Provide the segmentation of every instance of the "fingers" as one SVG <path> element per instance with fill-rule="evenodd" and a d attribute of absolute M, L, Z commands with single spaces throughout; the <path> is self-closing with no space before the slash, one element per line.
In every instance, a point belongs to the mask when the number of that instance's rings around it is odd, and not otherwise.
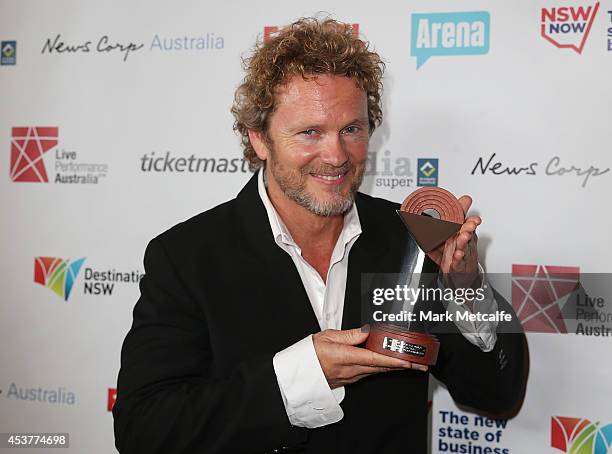
<path fill-rule="evenodd" d="M 369 329 L 364 329 L 366 325 L 364 327 L 347 330 L 326 330 L 325 332 L 326 338 L 333 342 L 341 344 L 353 346 L 361 344 L 366 341 L 369 334 Z"/>
<path fill-rule="evenodd" d="M 464 215 L 468 215 L 467 214 L 472 203 L 472 198 L 468 195 L 462 195 L 458 200 L 461 205 L 463 209 Z"/>

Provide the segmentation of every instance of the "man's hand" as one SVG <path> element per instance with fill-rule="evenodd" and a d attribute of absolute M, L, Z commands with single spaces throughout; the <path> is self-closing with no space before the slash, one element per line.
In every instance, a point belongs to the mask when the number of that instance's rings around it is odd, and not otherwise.
<path fill-rule="evenodd" d="M 355 382 L 369 375 L 395 370 L 410 369 L 415 369 L 423 371 L 427 371 L 427 366 L 422 365 L 379 354 L 357 346 L 366 341 L 370 331 L 360 328 L 348 330 L 327 330 L 319 332 L 313 335 L 314 348 L 325 376 L 331 389 Z"/>
<path fill-rule="evenodd" d="M 438 265 L 443 277 L 448 276 L 452 276 L 451 281 L 457 280 L 465 282 L 470 280 L 470 283 L 477 281 L 478 273 L 478 258 L 476 228 L 483 222 L 479 216 L 471 216 L 466 218 L 459 232 L 437 248 L 429 252 L 428 256 Z M 458 199 L 463 209 L 466 216 L 472 203 L 471 197 L 464 195 Z"/>

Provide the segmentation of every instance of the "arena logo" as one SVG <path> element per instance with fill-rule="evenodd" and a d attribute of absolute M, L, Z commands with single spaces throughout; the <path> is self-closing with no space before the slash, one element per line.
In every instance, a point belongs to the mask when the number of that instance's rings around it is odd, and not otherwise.
<path fill-rule="evenodd" d="M 612 424 L 603 425 L 599 422 L 593 422 L 587 419 L 570 417 L 553 416 L 551 419 L 551 447 L 558 449 L 564 453 L 569 454 L 607 454 L 612 446 Z"/>
<path fill-rule="evenodd" d="M 567 48 L 572 49 L 580 55 L 583 50 L 599 7 L 599 2 L 591 6 L 568 6 L 541 8 L 541 37 L 559 48 Z"/>
<path fill-rule="evenodd" d="M 416 57 L 418 70 L 432 56 L 449 56 L 482 55 L 489 53 L 490 23 L 490 14 L 485 11 L 476 11 L 472 12 L 426 13 L 411 14 L 411 56 Z"/>
<path fill-rule="evenodd" d="M 248 162 L 245 158 L 235 158 L 199 157 L 194 154 L 187 156 L 177 156 L 168 151 L 158 156 L 157 152 L 146 153 L 140 157 L 140 171 L 147 173 L 249 173 Z"/>
<path fill-rule="evenodd" d="M 41 257 L 34 258 L 34 282 L 47 287 L 67 302 L 74 287 L 86 257 L 72 261 L 56 257 Z M 85 266 L 83 274 L 83 295 L 112 296 L 115 289 L 115 285 L 119 283 L 138 284 L 143 275 L 139 270 L 126 271 L 118 271 L 114 268 L 108 268 L 100 270 Z"/>
<path fill-rule="evenodd" d="M 16 65 L 17 47 L 17 41 L 0 41 L 0 65 L 4 66 L 7 65 Z"/>
<path fill-rule="evenodd" d="M 23 387 L 12 381 L 4 398 L 9 399 L 61 405 L 74 405 L 76 402 L 76 394 L 73 392 L 68 390 L 64 387 L 49 388 L 37 387 Z"/>
<path fill-rule="evenodd" d="M 115 404 L 117 395 L 117 391 L 116 388 L 108 388 L 107 391 L 107 403 L 106 407 L 108 412 L 111 412 Z"/>
<path fill-rule="evenodd" d="M 508 176 L 535 176 L 540 174 L 539 168 L 543 166 L 543 175 L 549 177 L 573 177 L 578 179 L 581 183 L 581 187 L 585 188 L 590 179 L 602 176 L 607 174 L 611 171 L 609 167 L 598 167 L 593 164 L 586 164 L 578 165 L 572 164 L 568 165 L 558 156 L 554 156 L 546 161 L 545 165 L 539 162 L 535 161 L 518 164 L 507 164 L 497 157 L 497 153 L 493 153 L 487 157 L 478 157 L 476 162 L 471 171 L 471 175 Z"/>
<path fill-rule="evenodd" d="M 266 43 L 276 36 L 279 31 L 279 26 L 264 26 L 263 38 L 263 42 Z M 355 37 L 359 38 L 359 24 L 355 23 L 354 24 L 350 24 L 351 32 Z"/>
<path fill-rule="evenodd" d="M 55 175 L 53 179 L 54 183 L 63 184 L 98 184 L 101 179 L 107 176 L 108 170 L 108 165 L 104 163 L 85 163 L 79 161 L 77 151 L 57 147 L 59 139 L 59 127 L 13 127 L 12 132 L 10 152 L 10 177 L 13 182 L 49 182 L 45 160 L 46 153 L 55 148 L 53 164 Z"/>

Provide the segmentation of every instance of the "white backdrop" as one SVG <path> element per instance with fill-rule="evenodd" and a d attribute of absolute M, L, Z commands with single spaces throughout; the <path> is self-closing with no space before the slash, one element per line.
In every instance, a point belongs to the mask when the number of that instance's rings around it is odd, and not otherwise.
<path fill-rule="evenodd" d="M 148 240 L 172 225 L 234 196 L 251 175 L 242 169 L 241 153 L 229 110 L 234 91 L 242 76 L 240 61 L 268 26 L 280 26 L 324 10 L 344 22 L 358 24 L 361 37 L 371 42 L 387 63 L 384 98 L 385 121 L 372 138 L 369 173 L 363 191 L 399 202 L 417 186 L 419 159 L 429 160 L 436 168 L 438 184 L 457 194 L 471 194 L 484 221 L 480 229 L 480 253 L 489 272 L 510 273 L 516 264 L 572 266 L 583 272 L 609 272 L 609 237 L 611 181 L 610 128 L 612 117 L 612 1 L 593 2 L 541 1 L 499 2 L 471 1 L 411 1 L 376 5 L 366 1 L 310 1 L 307 6 L 267 0 L 255 2 L 69 1 L 41 2 L 0 0 L 0 39 L 2 43 L 0 131 L 0 183 L 2 267 L 0 309 L 0 432 L 70 432 L 72 453 L 115 453 L 107 392 L 115 387 L 121 343 L 131 323 L 131 312 L 139 293 L 131 273 L 141 273 L 143 252 Z M 471 445 L 489 446 L 492 451 L 477 451 L 463 439 L 463 452 L 553 453 L 551 421 L 556 415 L 612 424 L 611 338 L 530 333 L 531 375 L 523 412 L 506 424 L 495 442 L 482 442 L 485 432 L 470 415 L 457 410 L 444 389 L 436 388 L 432 410 L 432 452 L 445 452 L 442 411 L 468 415 L 468 422 L 452 424 L 481 432 L 480 441 Z M 419 47 L 412 36 L 413 14 L 488 12 L 482 46 L 476 38 L 471 48 L 437 45 L 436 49 Z M 36 257 L 55 257 L 68 264 L 85 257 L 67 300 L 64 286 L 56 293 L 44 286 L 55 278 L 41 269 L 37 283 L 34 274 Z M 22 167 L 18 155 L 48 148 L 37 165 L 38 175 Z M 198 172 L 177 171 L 179 159 L 214 159 Z M 474 15 L 417 16 L 445 22 L 476 20 Z M 557 22 L 550 20 L 553 8 L 590 8 L 590 15 L 572 18 L 572 10 L 555 10 Z M 128 282 L 113 282 L 94 272 L 130 273 Z M 13 181 L 39 175 L 43 162 L 49 182 Z M 548 12 L 544 30 L 558 46 L 542 36 L 542 8 Z M 578 32 L 553 33 L 566 22 Z M 567 169 L 566 175 L 547 175 L 546 167 L 556 157 L 548 171 Z M 149 169 L 148 159 L 161 157 L 157 171 Z M 584 452 L 605 454 L 607 449 L 586 447 Z M 416 56 L 432 54 L 418 69 Z M 501 291 L 511 300 L 511 288 L 502 285 Z M 592 169 L 588 179 L 576 174 Z M 109 49 L 118 43 L 130 50 Z"/>

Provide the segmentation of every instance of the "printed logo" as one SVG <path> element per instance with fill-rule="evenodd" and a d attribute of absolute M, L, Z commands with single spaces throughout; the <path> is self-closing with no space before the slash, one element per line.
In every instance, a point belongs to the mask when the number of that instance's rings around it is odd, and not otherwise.
<path fill-rule="evenodd" d="M 512 306 L 522 323 L 525 330 L 532 332 L 567 333 L 568 331 L 562 312 L 562 308 L 572 294 L 579 288 L 580 278 L 580 272 L 579 267 L 567 266 L 547 266 L 514 264 L 512 268 Z"/>
<path fill-rule="evenodd" d="M 599 2 L 596 2 L 594 6 L 562 7 L 541 8 L 541 36 L 558 48 L 569 48 L 581 55 L 599 7 Z"/>
<path fill-rule="evenodd" d="M 438 186 L 438 159 L 428 158 L 419 158 L 417 162 L 417 167 L 418 171 L 417 176 L 417 186 Z"/>
<path fill-rule="evenodd" d="M 488 53 L 489 49 L 490 25 L 490 14 L 484 10 L 474 12 L 428 13 L 411 14 L 411 56 L 417 57 L 417 70 L 432 56 L 484 55 Z"/>
<path fill-rule="evenodd" d="M 107 391 L 107 410 L 108 412 L 112 411 L 116 401 L 117 392 L 116 388 L 108 388 Z"/>
<path fill-rule="evenodd" d="M 263 42 L 266 43 L 272 39 L 278 34 L 279 30 L 279 26 L 264 26 L 263 38 Z M 355 37 L 359 37 L 359 24 L 350 24 L 351 32 Z"/>
<path fill-rule="evenodd" d="M 16 41 L 2 41 L 0 44 L 0 65 L 16 65 L 16 53 L 17 45 Z"/>
<path fill-rule="evenodd" d="M 10 158 L 11 158 L 10 175 L 13 182 L 48 182 L 47 170 L 45 164 L 45 153 L 58 145 L 58 127 L 13 127 L 12 132 Z M 55 171 L 54 183 L 69 184 L 98 184 L 100 179 L 107 176 L 108 165 L 104 163 L 81 162 L 78 158 L 79 152 L 62 148 L 56 148 L 53 155 L 51 168 Z"/>
<path fill-rule="evenodd" d="M 607 34 L 607 49 L 608 51 L 612 51 L 612 26 L 611 26 L 606 30 Z M 609 25 L 612 25 L 612 10 L 608 10 L 607 12 L 609 16 Z"/>
<path fill-rule="evenodd" d="M 382 152 L 376 151 L 368 152 L 368 156 L 364 177 L 373 177 L 373 182 L 376 187 L 383 187 L 391 189 L 400 188 L 406 188 L 414 186 L 414 173 L 411 161 L 407 156 L 394 156 L 390 150 L 386 150 Z"/>
<path fill-rule="evenodd" d="M 72 262 L 56 257 L 36 257 L 34 260 L 34 282 L 44 286 L 51 290 L 66 301 L 69 297 L 80 270 L 86 258 L 81 258 Z"/>
<path fill-rule="evenodd" d="M 480 156 L 471 171 L 471 175 L 508 176 L 530 176 L 543 175 L 547 177 L 578 178 L 582 188 L 585 188 L 590 179 L 609 174 L 611 169 L 608 167 L 599 167 L 593 164 L 568 164 L 558 156 L 554 156 L 545 163 L 535 161 L 509 165 L 502 161 L 497 155 L 497 153 L 492 153 L 488 158 Z"/>
<path fill-rule="evenodd" d="M 66 301 L 68 300 L 85 259 L 85 257 L 72 261 L 54 257 L 35 257 L 34 262 L 34 282 L 47 287 Z M 139 270 L 128 271 L 118 271 L 114 268 L 100 270 L 85 266 L 83 274 L 83 294 L 99 296 L 112 295 L 115 290 L 115 285 L 123 283 L 138 284 L 143 275 Z"/>
<path fill-rule="evenodd" d="M 12 127 L 10 176 L 12 181 L 17 182 L 48 182 L 48 178 L 43 158 L 43 155 L 58 144 L 58 127 Z"/>
<path fill-rule="evenodd" d="M 168 150 L 162 156 L 158 155 L 154 152 L 143 154 L 139 161 L 141 162 L 140 169 L 142 172 L 165 173 L 245 173 L 249 172 L 248 161 L 244 158 L 229 158 L 199 157 L 192 153 L 190 156 L 177 156 Z"/>
<path fill-rule="evenodd" d="M 587 419 L 569 417 L 553 416 L 551 419 L 551 446 L 567 454 L 607 454 L 612 446 L 612 424 L 608 424 L 603 426 L 598 422 L 592 422 Z"/>
<path fill-rule="evenodd" d="M 74 405 L 76 402 L 76 394 L 73 392 L 68 390 L 64 387 L 51 388 L 51 389 L 39 387 L 23 387 L 14 382 L 10 384 L 6 397 L 8 399 L 23 400 L 61 405 Z"/>

